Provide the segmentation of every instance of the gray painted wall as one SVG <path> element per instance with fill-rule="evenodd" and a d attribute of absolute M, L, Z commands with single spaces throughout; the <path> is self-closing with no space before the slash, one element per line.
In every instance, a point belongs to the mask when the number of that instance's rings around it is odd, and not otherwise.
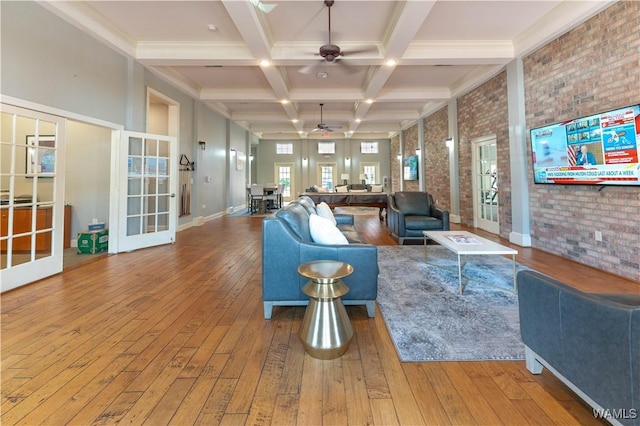
<path fill-rule="evenodd" d="M 174 87 L 129 58 L 120 55 L 33 2 L 0 2 L 0 37 L 2 56 L 1 91 L 4 95 L 123 126 L 127 130 L 146 132 L 146 105 L 147 87 L 151 88 L 180 103 L 180 130 L 178 153 L 186 154 L 197 162 L 192 191 L 192 215 L 179 218 L 179 225 L 187 224 L 199 216 L 207 217 L 222 213 L 230 207 L 244 203 L 247 172 L 239 173 L 230 168 L 229 148 L 233 147 L 245 153 L 249 152 L 247 132 Z M 79 145 L 88 140 L 102 140 L 104 129 L 94 128 L 95 135 L 88 136 L 89 127 L 83 130 L 81 140 L 74 140 L 76 133 L 71 131 L 66 144 L 81 147 L 79 157 L 95 159 L 94 169 L 109 170 L 109 155 L 101 144 Z M 80 210 L 80 203 L 103 203 L 93 199 L 96 193 L 109 200 L 109 180 L 102 177 L 89 185 L 69 181 L 78 179 L 72 171 L 67 170 L 67 187 L 73 188 L 73 203 Z M 97 214 L 87 212 L 90 218 L 78 217 L 73 226 L 81 226 Z M 198 140 L 207 140 L 207 151 L 200 150 Z M 69 167 L 76 160 L 71 153 L 66 163 Z M 210 183 L 204 184 L 205 176 L 209 176 Z"/>

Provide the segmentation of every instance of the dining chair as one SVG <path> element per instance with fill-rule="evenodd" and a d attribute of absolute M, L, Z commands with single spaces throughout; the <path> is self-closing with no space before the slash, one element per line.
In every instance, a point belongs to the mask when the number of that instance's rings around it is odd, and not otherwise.
<path fill-rule="evenodd" d="M 247 212 L 251 212 L 252 208 L 251 201 L 252 198 L 251 193 L 251 184 L 247 184 L 246 187 L 246 196 Z"/>
<path fill-rule="evenodd" d="M 277 202 L 278 208 L 282 208 L 283 206 L 283 194 L 285 185 L 283 184 L 279 184 L 277 188 L 276 195 L 277 193 Z"/>
<path fill-rule="evenodd" d="M 275 186 L 269 186 L 272 184 L 268 184 L 264 187 L 271 189 L 271 188 L 275 188 L 276 189 L 265 194 L 265 199 L 267 203 L 267 208 L 271 209 L 272 208 L 278 209 L 280 208 L 278 191 L 279 187 L 278 185 L 274 184 L 273 185 Z"/>
<path fill-rule="evenodd" d="M 264 209 L 264 204 L 265 198 L 263 185 L 256 184 L 251 186 L 250 190 L 251 198 L 251 214 L 255 213 L 257 208 L 259 212 L 264 212 L 265 208 Z"/>

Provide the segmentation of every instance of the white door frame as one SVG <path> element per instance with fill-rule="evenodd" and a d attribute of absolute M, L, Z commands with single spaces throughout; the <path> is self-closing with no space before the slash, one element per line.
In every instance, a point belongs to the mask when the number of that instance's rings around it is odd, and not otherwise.
<path fill-rule="evenodd" d="M 488 220 L 483 217 L 479 207 L 485 208 L 485 204 L 480 202 L 482 201 L 479 193 L 482 184 L 479 180 L 478 166 L 479 158 L 478 153 L 481 147 L 492 144 L 496 146 L 496 152 L 495 171 L 498 175 L 497 164 L 497 144 L 496 135 L 492 134 L 471 140 L 472 154 L 472 182 L 473 200 L 474 226 L 486 230 L 495 234 L 499 234 L 499 196 L 496 206 L 495 221 Z"/>

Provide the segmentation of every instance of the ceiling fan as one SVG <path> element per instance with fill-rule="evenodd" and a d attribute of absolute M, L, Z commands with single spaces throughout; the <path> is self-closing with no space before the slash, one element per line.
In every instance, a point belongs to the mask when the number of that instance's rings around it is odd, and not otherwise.
<path fill-rule="evenodd" d="M 316 128 L 313 129 L 312 132 L 316 132 L 320 131 L 325 132 L 332 132 L 334 131 L 342 128 L 342 126 L 338 125 L 330 125 L 324 124 L 323 119 L 323 103 L 320 103 L 320 123 L 317 124 Z"/>
<path fill-rule="evenodd" d="M 327 62 L 339 63 L 341 66 L 346 67 L 349 72 L 353 72 L 358 71 L 354 68 L 350 67 L 342 62 L 340 62 L 341 58 L 346 55 L 344 53 L 353 54 L 367 52 L 371 52 L 371 49 L 367 49 L 363 50 L 346 52 L 341 51 L 339 46 L 332 44 L 331 35 L 331 8 L 336 0 L 323 0 L 328 9 L 328 43 L 319 48 L 319 54 L 323 59 L 318 63 L 309 65 L 299 69 L 299 72 L 306 74 L 312 74 L 317 67 Z"/>

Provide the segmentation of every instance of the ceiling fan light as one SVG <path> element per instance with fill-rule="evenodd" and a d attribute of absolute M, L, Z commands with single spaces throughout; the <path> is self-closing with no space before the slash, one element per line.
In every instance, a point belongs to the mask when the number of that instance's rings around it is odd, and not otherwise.
<path fill-rule="evenodd" d="M 385 64 L 390 67 L 397 65 L 397 61 L 393 59 L 390 59 L 386 61 Z"/>
<path fill-rule="evenodd" d="M 264 67 L 270 66 L 271 65 L 271 61 L 267 60 L 268 59 L 264 59 L 260 61 L 260 65 Z"/>

